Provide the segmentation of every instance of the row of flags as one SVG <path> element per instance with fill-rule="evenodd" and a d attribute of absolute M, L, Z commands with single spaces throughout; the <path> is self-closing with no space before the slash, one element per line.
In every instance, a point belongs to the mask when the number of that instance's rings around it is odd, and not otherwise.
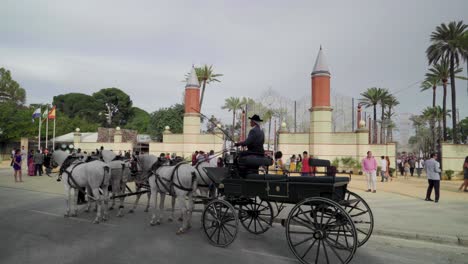
<path fill-rule="evenodd" d="M 48 119 L 55 119 L 56 117 L 56 106 L 52 106 L 54 107 L 49 111 L 49 109 L 47 108 L 42 115 L 42 117 L 45 121 L 46 117 Z M 32 121 L 34 122 L 35 119 L 41 117 L 41 108 L 37 108 L 32 115 Z"/>
<path fill-rule="evenodd" d="M 46 121 L 46 139 L 45 146 L 47 149 L 48 145 L 48 123 L 49 119 L 53 119 L 54 121 L 53 135 L 52 144 L 52 149 L 55 149 L 55 140 L 56 110 L 56 106 L 54 106 L 49 110 L 47 106 L 46 110 L 42 113 L 42 119 L 41 116 L 41 109 L 40 107 L 35 110 L 32 115 L 32 119 L 33 123 L 36 118 L 39 118 L 38 147 L 39 151 L 41 148 L 41 128 L 42 122 Z"/>

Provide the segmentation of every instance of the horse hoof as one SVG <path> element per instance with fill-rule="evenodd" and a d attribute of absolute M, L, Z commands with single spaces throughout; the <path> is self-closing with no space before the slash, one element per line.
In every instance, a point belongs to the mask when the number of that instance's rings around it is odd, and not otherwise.
<path fill-rule="evenodd" d="M 134 211 L 135 210 L 131 209 L 130 208 L 129 213 L 134 213 Z"/>

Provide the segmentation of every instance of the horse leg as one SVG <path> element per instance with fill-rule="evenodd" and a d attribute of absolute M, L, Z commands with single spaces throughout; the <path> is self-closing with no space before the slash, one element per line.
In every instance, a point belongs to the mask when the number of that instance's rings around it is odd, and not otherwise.
<path fill-rule="evenodd" d="M 92 200 L 94 200 L 90 197 L 88 196 L 91 195 L 92 192 L 90 188 L 88 186 L 86 189 L 86 192 L 88 194 L 87 201 L 87 208 L 85 210 L 86 213 L 90 212 Z M 85 193 L 85 198 L 86 196 L 86 195 Z"/>
<path fill-rule="evenodd" d="M 148 191 L 147 195 L 147 199 L 148 197 L 146 207 L 144 211 L 144 212 L 148 212 L 149 211 L 150 203 L 150 194 Z"/>
<path fill-rule="evenodd" d="M 72 217 L 76 217 L 77 216 L 78 206 L 77 204 L 78 198 L 79 189 L 74 189 L 73 192 L 74 190 L 74 195 L 72 205 L 72 213 L 71 215 Z"/>
<path fill-rule="evenodd" d="M 99 192 L 99 188 L 95 188 L 91 190 L 93 191 L 92 192 L 97 206 L 97 212 L 95 220 L 94 219 L 93 223 L 97 224 L 100 222 L 101 218 L 101 214 L 102 200 L 101 196 Z"/>
<path fill-rule="evenodd" d="M 175 219 L 175 208 L 176 198 L 175 196 L 171 196 L 171 214 L 168 220 L 170 222 L 174 221 L 172 220 Z"/>
<path fill-rule="evenodd" d="M 116 196 L 114 195 L 119 194 L 119 189 L 117 189 L 118 185 L 118 181 L 117 183 L 115 179 L 113 179 L 111 185 L 112 183 L 112 196 Z M 115 199 L 112 199 L 111 206 L 110 204 L 109 210 L 113 210 L 115 205 Z M 110 193 L 109 194 L 110 196 Z"/>
<path fill-rule="evenodd" d="M 136 198 L 133 206 L 129 211 L 129 213 L 133 213 L 136 209 L 137 205 L 139 202 L 141 195 L 142 194 L 138 194 Z M 135 192 L 139 192 L 141 188 L 140 188 L 138 184 L 135 183 Z M 149 196 L 152 195 L 151 193 Z"/>
<path fill-rule="evenodd" d="M 153 176 L 149 178 L 150 186 L 150 198 L 152 198 L 154 199 L 152 209 L 152 217 L 150 221 L 150 225 L 155 226 L 153 225 L 159 224 L 161 224 L 156 222 L 157 208 L 157 190 L 156 186 Z"/>
<path fill-rule="evenodd" d="M 69 217 L 70 215 L 70 210 L 71 192 L 71 187 L 67 184 L 67 180 L 65 175 L 64 179 L 65 178 L 64 184 L 66 199 L 66 211 L 64 215 L 65 217 Z"/>
<path fill-rule="evenodd" d="M 165 200 L 166 194 L 164 192 L 160 192 L 160 197 L 161 195 L 160 199 L 159 210 L 159 216 L 160 216 L 157 222 L 161 222 L 165 217 L 165 210 L 164 212 L 165 204 Z"/>
<path fill-rule="evenodd" d="M 120 217 L 124 216 L 123 215 L 124 201 L 125 197 L 123 197 L 123 194 L 124 196 L 126 190 L 125 187 L 126 184 L 124 183 L 118 183 L 120 184 L 119 189 L 119 194 L 122 195 L 122 197 L 119 198 L 120 202 L 119 209 L 117 216 Z M 115 198 L 114 199 L 115 201 Z"/>
<path fill-rule="evenodd" d="M 104 186 L 102 198 L 103 202 L 104 200 L 104 205 L 102 211 L 103 209 L 103 218 L 102 216 L 103 221 L 107 221 L 109 218 L 108 206 L 109 202 L 109 195 L 108 186 Z M 114 190 L 113 191 L 114 193 Z"/>
<path fill-rule="evenodd" d="M 178 207 L 180 207 L 182 214 L 183 220 L 181 225 L 179 229 L 176 233 L 177 235 L 182 234 L 186 232 L 187 228 L 187 209 L 186 205 L 185 196 L 176 194 L 177 196 Z"/>
<path fill-rule="evenodd" d="M 188 194 L 188 208 L 187 225 L 187 229 L 189 229 L 191 228 L 192 214 L 194 209 L 194 205 L 193 192 L 189 193 Z"/>

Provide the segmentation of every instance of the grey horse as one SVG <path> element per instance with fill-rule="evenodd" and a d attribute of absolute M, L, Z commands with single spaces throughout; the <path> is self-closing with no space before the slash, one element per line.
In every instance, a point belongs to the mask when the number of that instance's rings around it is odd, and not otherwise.
<path fill-rule="evenodd" d="M 65 152 L 60 150 L 54 152 L 52 155 L 52 162 L 56 165 L 65 167 L 61 168 L 62 174 L 62 180 L 64 184 L 67 204 L 67 207 L 65 217 L 73 216 L 77 216 L 77 207 L 76 203 L 78 194 L 78 188 L 82 189 L 87 187 L 89 200 L 94 200 L 97 205 L 97 214 L 93 223 L 98 223 L 102 220 L 107 220 L 108 218 L 107 206 L 108 200 L 108 188 L 110 177 L 110 169 L 103 161 L 82 162 L 77 158 L 75 159 Z M 71 190 L 74 189 L 74 200 L 71 199 Z M 100 187 L 103 191 L 102 196 L 99 191 Z M 70 209 L 74 210 L 72 214 L 70 214 Z M 88 211 L 91 204 L 88 202 Z M 104 211 L 102 209 L 104 201 Z"/>

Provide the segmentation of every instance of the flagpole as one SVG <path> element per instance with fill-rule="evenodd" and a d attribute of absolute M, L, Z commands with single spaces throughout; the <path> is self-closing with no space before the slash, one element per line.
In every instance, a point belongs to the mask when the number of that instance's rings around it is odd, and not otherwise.
<path fill-rule="evenodd" d="M 41 129 L 42 117 L 40 113 L 39 120 L 39 126 L 38 141 L 38 150 L 42 149 L 41 148 Z M 42 111 L 39 112 L 42 113 Z"/>
<path fill-rule="evenodd" d="M 55 150 L 55 135 L 56 121 L 56 116 L 54 117 L 54 121 L 53 136 L 53 143 L 52 150 Z"/>
<path fill-rule="evenodd" d="M 48 114 L 48 107 L 47 105 L 46 112 L 47 113 L 46 120 L 46 136 L 45 147 L 47 150 L 48 146 L 48 119 L 49 121 Z"/>

